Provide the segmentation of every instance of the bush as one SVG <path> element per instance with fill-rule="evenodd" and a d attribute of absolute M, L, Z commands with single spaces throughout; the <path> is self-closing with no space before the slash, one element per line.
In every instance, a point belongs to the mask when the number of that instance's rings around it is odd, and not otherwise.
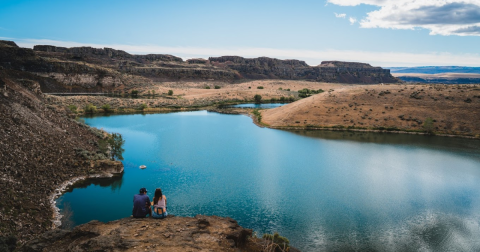
<path fill-rule="evenodd" d="M 72 113 L 77 113 L 77 107 L 74 105 L 69 105 L 68 108 Z"/>
<path fill-rule="evenodd" d="M 423 124 L 423 128 L 425 132 L 429 134 L 433 134 L 434 128 L 434 121 L 431 117 L 427 117 L 429 118 L 426 118 Z"/>
<path fill-rule="evenodd" d="M 273 235 L 271 234 L 264 234 L 262 238 L 266 240 L 267 242 L 267 249 L 264 251 L 288 251 L 289 249 L 289 240 L 285 237 L 279 235 L 276 231 Z"/>
<path fill-rule="evenodd" d="M 285 103 L 285 97 L 283 96 L 279 98 L 279 101 L 283 103 L 284 101 Z"/>
<path fill-rule="evenodd" d="M 252 112 L 255 117 L 256 117 L 258 122 L 260 123 L 262 119 L 262 116 L 258 109 L 254 109 Z"/>
<path fill-rule="evenodd" d="M 111 106 L 108 104 L 104 104 L 101 108 L 105 111 L 103 112 L 107 112 L 107 113 L 112 111 Z"/>
<path fill-rule="evenodd" d="M 168 95 L 171 96 L 173 95 L 173 90 L 168 90 Z"/>
<path fill-rule="evenodd" d="M 205 86 L 205 89 L 210 89 L 210 86 Z"/>
<path fill-rule="evenodd" d="M 321 89 L 316 90 L 312 90 L 305 88 L 301 90 L 298 90 L 299 96 L 299 97 L 304 98 L 311 96 L 311 95 L 321 93 L 325 91 Z"/>
<path fill-rule="evenodd" d="M 214 88 L 216 89 L 220 89 L 222 87 L 215 85 Z"/>
<path fill-rule="evenodd" d="M 85 113 L 89 113 L 91 114 L 96 113 L 97 109 L 97 107 L 92 104 L 87 104 L 84 109 Z"/>
<path fill-rule="evenodd" d="M 131 97 L 133 98 L 137 98 L 138 96 L 138 92 L 139 94 L 138 90 L 132 90 L 131 93 Z"/>
<path fill-rule="evenodd" d="M 120 159 L 118 160 L 123 160 L 123 156 L 122 155 L 124 151 L 123 146 L 125 141 L 123 139 L 121 134 L 117 133 L 112 133 L 112 134 L 105 138 L 98 141 L 98 145 L 100 150 L 103 154 L 108 155 L 110 156 L 111 160 L 115 160 L 115 158 Z"/>
<path fill-rule="evenodd" d="M 264 89 L 264 87 L 262 86 L 258 86 L 257 89 Z"/>
<path fill-rule="evenodd" d="M 271 103 L 276 103 L 277 101 L 277 99 L 275 98 L 271 98 L 270 102 L 271 100 Z"/>
<path fill-rule="evenodd" d="M 279 90 L 283 90 L 283 88 L 281 87 L 279 88 L 277 89 Z"/>
<path fill-rule="evenodd" d="M 139 110 L 143 110 L 147 108 L 147 105 L 144 103 L 142 103 L 141 105 L 140 103 Z"/>
<path fill-rule="evenodd" d="M 261 103 L 262 97 L 261 95 L 256 94 L 254 97 L 255 104 L 256 103 Z"/>

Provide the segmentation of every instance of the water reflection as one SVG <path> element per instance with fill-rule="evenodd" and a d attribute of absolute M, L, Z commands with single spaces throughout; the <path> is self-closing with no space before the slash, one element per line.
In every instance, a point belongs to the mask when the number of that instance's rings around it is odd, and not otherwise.
<path fill-rule="evenodd" d="M 449 152 L 456 152 L 480 159 L 480 140 L 476 139 L 471 139 L 452 137 L 444 137 L 424 135 L 389 133 L 358 132 L 352 131 L 311 130 L 288 130 L 292 133 L 303 136 L 331 140 L 341 140 L 365 143 L 389 144 L 411 146 L 441 150 Z"/>
<path fill-rule="evenodd" d="M 123 182 L 123 173 L 120 175 L 116 175 L 112 177 L 106 178 L 91 178 L 84 180 L 79 181 L 74 184 L 66 189 L 65 192 L 71 192 L 76 188 L 86 188 L 92 185 L 97 186 L 110 188 L 112 192 L 114 192 L 121 189 Z"/>

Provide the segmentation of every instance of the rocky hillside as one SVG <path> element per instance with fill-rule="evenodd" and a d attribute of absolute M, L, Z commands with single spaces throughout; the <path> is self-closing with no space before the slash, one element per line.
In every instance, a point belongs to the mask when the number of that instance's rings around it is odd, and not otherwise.
<path fill-rule="evenodd" d="M 252 230 L 241 228 L 234 219 L 213 216 L 179 217 L 169 217 L 165 219 L 141 219 L 127 218 L 110 222 L 105 224 L 95 221 L 79 226 L 71 231 L 59 230 L 50 231 L 25 245 L 20 251 L 32 252 L 37 251 L 119 251 L 223 251 L 261 251 L 267 244 L 263 240 L 252 237 Z M 289 251 L 298 251 L 293 248 Z"/>
<path fill-rule="evenodd" d="M 102 132 L 90 128 L 70 118 L 64 109 L 57 110 L 52 107 L 45 105 L 43 95 L 40 90 L 40 83 L 48 80 L 22 71 L 2 69 L 0 73 L 0 185 L 2 191 L 0 195 L 0 236 L 14 235 L 21 241 L 25 241 L 42 232 L 51 229 L 54 212 L 51 206 L 51 199 L 57 193 L 57 189 L 65 182 L 76 177 L 85 177 L 102 174 L 121 173 L 124 167 L 120 162 L 104 160 L 105 156 L 98 152 L 97 141 L 104 136 Z M 34 56 L 33 51 L 27 49 L 21 50 L 13 46 L 9 49 L 21 55 L 26 62 Z"/>
<path fill-rule="evenodd" d="M 34 49 L 21 48 L 11 41 L 0 41 L 0 66 L 5 69 L 12 69 L 26 71 L 35 75 L 48 78 L 40 84 L 43 92 L 81 92 L 90 91 L 94 92 L 107 91 L 126 91 L 162 81 L 212 81 L 233 82 L 246 79 L 252 80 L 263 79 L 306 80 L 320 82 L 349 83 L 392 83 L 400 81 L 392 76 L 388 70 L 361 63 L 342 62 L 330 61 L 314 67 L 308 66 L 305 62 L 297 60 L 281 60 L 264 57 L 249 59 L 236 56 L 211 57 L 207 60 L 203 59 L 192 59 L 185 61 L 178 57 L 164 54 L 133 55 L 124 51 L 107 48 L 78 47 L 70 48 L 41 45 L 34 46 Z"/>

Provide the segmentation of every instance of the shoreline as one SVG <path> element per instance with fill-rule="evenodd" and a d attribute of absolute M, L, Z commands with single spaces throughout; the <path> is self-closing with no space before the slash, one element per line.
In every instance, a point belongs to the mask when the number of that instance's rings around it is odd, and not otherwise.
<path fill-rule="evenodd" d="M 120 176 L 120 174 L 123 174 L 124 169 L 122 163 L 122 168 L 120 172 L 109 172 L 97 173 L 86 176 L 78 176 L 68 180 L 64 182 L 58 187 L 48 196 L 48 200 L 53 213 L 52 220 L 51 218 L 52 223 L 51 230 L 56 229 L 60 227 L 62 223 L 61 222 L 61 218 L 64 216 L 60 213 L 60 209 L 56 206 L 57 200 L 66 191 L 68 187 L 73 185 L 78 182 L 87 180 L 88 179 L 94 179 L 111 178 L 116 176 Z"/>

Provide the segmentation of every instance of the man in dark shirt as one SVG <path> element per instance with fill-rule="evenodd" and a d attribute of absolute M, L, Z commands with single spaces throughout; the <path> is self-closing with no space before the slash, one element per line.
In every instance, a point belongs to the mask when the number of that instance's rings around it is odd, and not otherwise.
<path fill-rule="evenodd" d="M 151 217 L 151 209 L 150 205 L 151 205 L 148 195 L 146 195 L 147 191 L 146 188 L 141 188 L 139 194 L 135 195 L 133 201 L 134 205 L 133 209 L 132 214 L 134 218 L 145 218 L 148 213 Z"/>

